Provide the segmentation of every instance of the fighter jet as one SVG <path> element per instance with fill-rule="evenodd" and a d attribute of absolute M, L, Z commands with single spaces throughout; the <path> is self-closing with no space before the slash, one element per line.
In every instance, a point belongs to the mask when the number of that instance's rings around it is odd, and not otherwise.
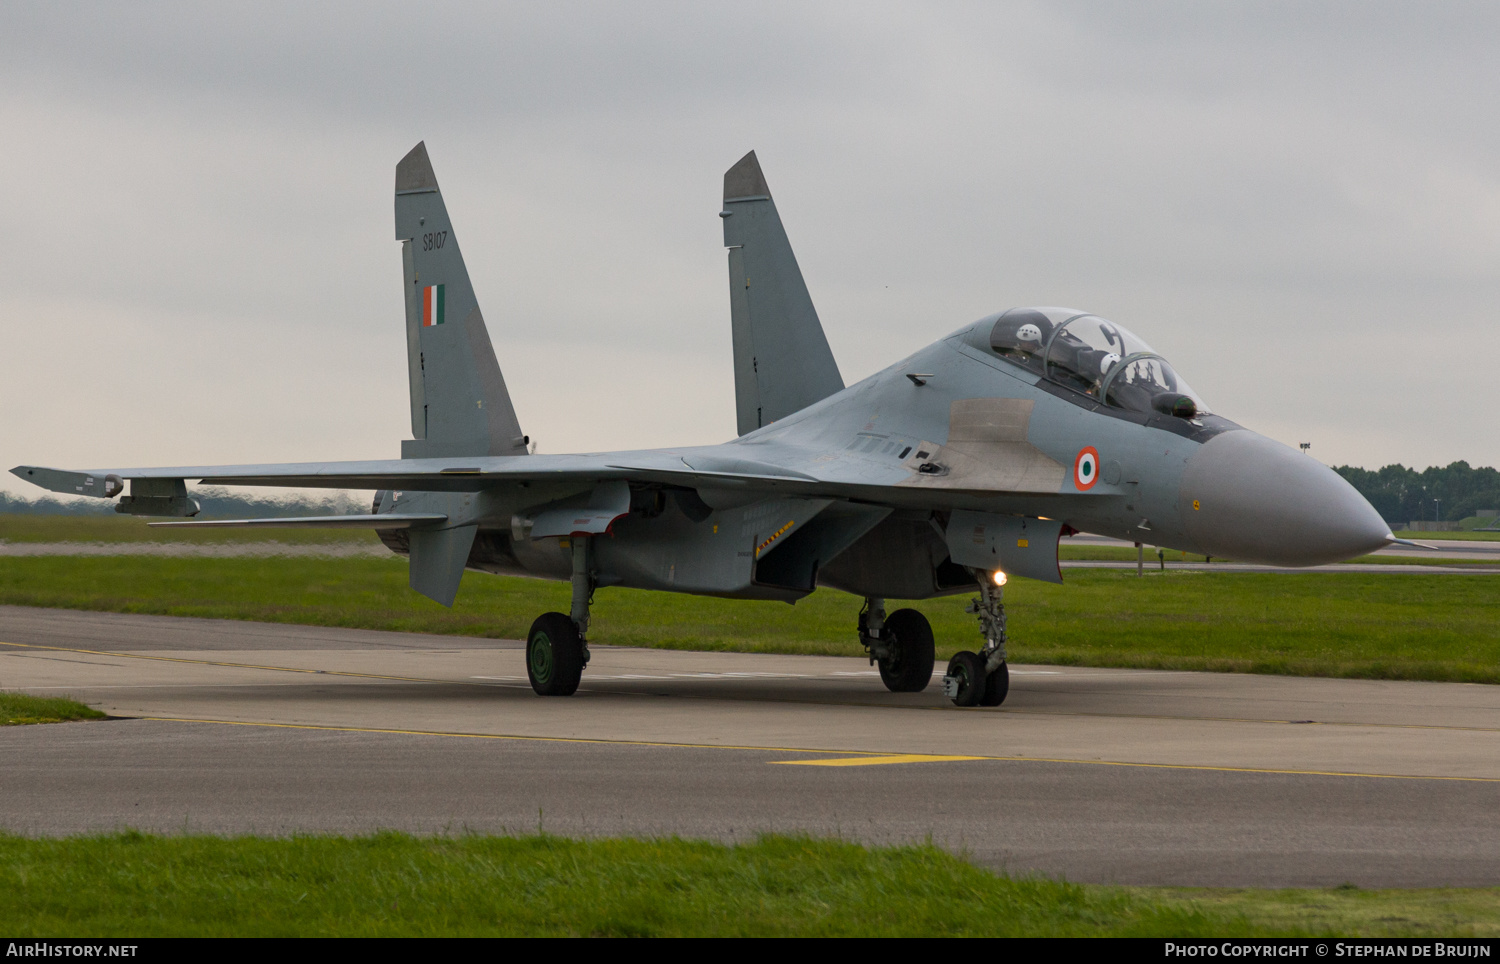
<path fill-rule="evenodd" d="M 418 143 L 395 169 L 395 229 L 403 265 L 411 427 L 397 460 L 65 470 L 22 465 L 12 472 L 51 491 L 118 499 L 117 512 L 190 518 L 198 511 L 185 482 L 377 490 L 369 514 L 331 517 L 171 522 L 168 526 L 369 526 L 392 551 L 408 557 L 410 588 L 451 607 L 464 569 L 570 580 L 571 612 L 540 614 L 528 632 L 525 664 L 537 695 L 574 694 L 587 664 L 590 604 L 599 586 L 793 602 L 826 585 L 864 598 L 854 626 L 858 640 L 892 692 L 921 692 L 934 677 L 934 637 L 928 620 L 914 608 L 887 612 L 885 599 L 918 600 L 969 592 L 984 643 L 953 656 L 942 679 L 945 696 L 960 706 L 998 706 L 1009 690 L 1003 585 L 1013 576 L 1060 583 L 1059 538 L 1082 531 L 1207 555 L 1288 567 L 1342 561 L 1397 541 L 1376 511 L 1342 478 L 1315 460 L 1215 414 L 1166 359 L 1128 329 L 1088 312 L 1058 307 L 1016 307 L 980 318 L 854 385 L 845 386 L 754 151 L 726 171 L 720 212 L 727 251 L 738 437 L 718 445 L 571 455 L 530 455 L 424 144 Z"/>

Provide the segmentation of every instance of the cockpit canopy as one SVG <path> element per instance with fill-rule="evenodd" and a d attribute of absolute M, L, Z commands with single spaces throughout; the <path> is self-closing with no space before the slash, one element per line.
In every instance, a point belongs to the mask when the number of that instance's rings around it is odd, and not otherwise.
<path fill-rule="evenodd" d="M 1166 360 L 1128 330 L 1097 316 L 1069 308 L 1013 308 L 999 317 L 990 333 L 990 346 L 997 354 L 1050 380 L 1115 407 L 1142 412 L 1158 412 L 1190 418 L 1208 411 L 1197 394 L 1180 378 Z"/>

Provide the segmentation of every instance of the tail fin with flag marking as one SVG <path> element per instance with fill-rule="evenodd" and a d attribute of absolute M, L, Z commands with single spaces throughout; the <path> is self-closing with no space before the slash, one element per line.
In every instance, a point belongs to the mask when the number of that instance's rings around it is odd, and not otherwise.
<path fill-rule="evenodd" d="M 402 458 L 526 454 L 528 440 L 521 430 L 468 275 L 424 143 L 419 143 L 399 162 L 396 173 L 395 204 L 396 239 L 402 241 L 413 439 L 402 443 Z"/>

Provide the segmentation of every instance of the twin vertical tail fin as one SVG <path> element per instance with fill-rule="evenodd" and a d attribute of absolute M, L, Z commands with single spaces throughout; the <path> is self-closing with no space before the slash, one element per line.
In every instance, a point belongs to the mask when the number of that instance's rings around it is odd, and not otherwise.
<path fill-rule="evenodd" d="M 424 143 L 419 143 L 397 164 L 395 202 L 396 239 L 402 242 L 413 440 L 402 442 L 402 458 L 525 455 L 528 440 L 521 430 L 468 275 Z"/>
<path fill-rule="evenodd" d="M 413 439 L 402 442 L 402 458 L 525 455 L 528 441 L 520 426 L 474 293 L 424 143 L 419 143 L 397 164 L 395 202 L 396 237 L 402 244 Z M 409 537 L 410 587 L 445 606 L 452 606 L 477 531 L 474 525 L 413 530 Z"/>
<path fill-rule="evenodd" d="M 845 388 L 757 158 L 753 150 L 726 172 L 724 180 L 724 243 L 728 249 L 738 434 L 743 435 L 800 410 Z"/>

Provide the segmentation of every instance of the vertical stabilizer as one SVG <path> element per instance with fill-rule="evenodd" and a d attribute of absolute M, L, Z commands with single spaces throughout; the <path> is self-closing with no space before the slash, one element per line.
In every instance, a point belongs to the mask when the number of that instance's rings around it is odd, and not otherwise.
<path fill-rule="evenodd" d="M 525 455 L 528 441 L 521 430 L 468 275 L 424 143 L 419 143 L 397 164 L 395 202 L 396 239 L 402 242 L 413 441 L 403 442 L 402 456 L 408 458 L 486 455 Z"/>
<path fill-rule="evenodd" d="M 725 244 L 728 249 L 738 433 L 742 435 L 800 410 L 845 388 L 757 158 L 753 150 L 725 173 L 723 217 Z"/>

